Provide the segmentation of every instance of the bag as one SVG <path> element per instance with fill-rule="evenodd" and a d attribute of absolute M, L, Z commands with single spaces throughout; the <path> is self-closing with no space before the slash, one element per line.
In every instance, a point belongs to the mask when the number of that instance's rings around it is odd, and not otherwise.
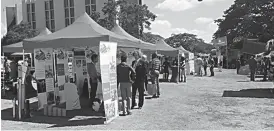
<path fill-rule="evenodd" d="M 148 84 L 147 87 L 147 91 L 149 95 L 155 95 L 156 93 L 156 84 Z"/>

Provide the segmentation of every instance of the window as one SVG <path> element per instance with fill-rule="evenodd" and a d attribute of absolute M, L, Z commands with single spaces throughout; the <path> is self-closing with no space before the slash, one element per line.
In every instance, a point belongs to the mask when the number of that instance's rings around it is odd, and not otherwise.
<path fill-rule="evenodd" d="M 28 3 L 27 6 L 27 19 L 28 23 L 30 23 L 32 28 L 35 29 L 36 29 L 36 24 L 35 9 L 35 4 L 33 3 Z"/>
<path fill-rule="evenodd" d="M 75 19 L 74 8 L 74 0 L 64 0 L 65 15 L 65 25 L 67 26 L 73 23 Z"/>
<path fill-rule="evenodd" d="M 52 32 L 56 31 L 55 30 L 55 26 L 54 11 L 54 5 L 53 0 L 47 0 L 49 1 L 45 1 L 45 13 L 46 27 Z"/>
<path fill-rule="evenodd" d="M 96 11 L 96 0 L 85 0 L 85 9 L 88 15 L 91 15 L 92 12 Z"/>
<path fill-rule="evenodd" d="M 142 5 L 142 0 L 139 0 L 139 5 Z"/>

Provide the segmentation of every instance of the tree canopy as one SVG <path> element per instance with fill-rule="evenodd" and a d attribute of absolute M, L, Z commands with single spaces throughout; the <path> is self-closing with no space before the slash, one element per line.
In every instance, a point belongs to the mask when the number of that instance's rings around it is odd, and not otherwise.
<path fill-rule="evenodd" d="M 101 19 L 99 23 L 104 27 L 108 29 L 112 29 L 116 19 L 120 21 L 119 22 L 122 28 L 126 31 L 133 36 L 137 38 L 142 38 L 143 34 L 144 28 L 150 29 L 151 21 L 153 21 L 156 19 L 156 15 L 149 11 L 147 5 L 143 5 L 131 4 L 124 0 L 120 0 L 118 1 L 108 1 L 103 8 L 102 11 L 106 17 L 102 19 Z"/>
<path fill-rule="evenodd" d="M 272 0 L 235 0 L 234 4 L 232 4 L 230 8 L 224 11 L 224 13 L 223 18 L 215 20 L 215 21 L 218 25 L 219 26 L 213 37 L 215 38 L 225 36 L 227 36 L 228 43 L 230 48 L 242 49 L 242 45 L 236 42 L 237 43 L 232 44 L 230 43 L 233 43 L 233 39 L 241 37 L 242 38 L 258 39 L 259 41 L 264 42 L 268 41 L 269 39 L 273 38 L 274 34 L 274 1 Z"/>
<path fill-rule="evenodd" d="M 181 46 L 187 50 L 194 53 L 208 53 L 214 48 L 213 45 L 212 45 L 205 43 L 203 39 L 197 38 L 197 35 L 186 33 L 182 33 L 184 34 L 174 34 L 170 37 L 165 40 L 166 42 L 166 43 L 175 48 L 177 48 Z"/>
<path fill-rule="evenodd" d="M 34 37 L 38 35 L 38 31 L 33 29 L 32 28 L 30 24 L 26 23 L 21 23 L 17 25 L 15 25 L 9 28 L 7 33 L 6 36 L 4 36 L 1 40 L 2 44 L 1 44 L 2 46 L 11 44 L 19 42 L 25 39 L 31 38 Z"/>

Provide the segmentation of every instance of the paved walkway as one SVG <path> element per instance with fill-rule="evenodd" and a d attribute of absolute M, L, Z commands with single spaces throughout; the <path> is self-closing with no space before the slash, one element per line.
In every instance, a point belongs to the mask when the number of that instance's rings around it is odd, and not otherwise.
<path fill-rule="evenodd" d="M 34 129 L 75 130 L 106 130 L 104 129 L 113 130 L 111 129 L 118 130 L 152 130 L 195 129 L 199 130 L 204 129 L 223 129 L 221 130 L 232 129 L 236 130 L 239 129 L 274 129 L 274 99 L 250 98 L 223 98 L 222 94 L 224 90 L 237 90 L 255 88 L 267 88 L 274 87 L 273 83 L 269 82 L 249 82 L 247 76 L 241 76 L 235 75 L 235 70 L 225 70 L 222 72 L 216 72 L 216 77 L 197 77 L 189 76 L 186 83 L 177 84 L 169 83 L 161 83 L 161 98 L 157 99 L 150 99 L 145 101 L 145 104 L 142 110 L 134 110 L 133 115 L 124 117 L 119 117 L 109 124 L 107 125 L 91 125 L 89 120 L 73 120 L 68 121 L 60 118 L 54 118 L 50 124 L 45 124 L 40 121 L 40 124 L 33 122 L 18 122 L 2 120 L 2 129 L 24 129 L 29 130 Z M 42 117 L 39 119 L 47 119 L 47 117 Z"/>

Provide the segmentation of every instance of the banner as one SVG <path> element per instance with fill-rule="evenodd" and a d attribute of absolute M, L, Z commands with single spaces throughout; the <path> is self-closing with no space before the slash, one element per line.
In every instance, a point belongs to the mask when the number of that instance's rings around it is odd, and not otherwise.
<path fill-rule="evenodd" d="M 53 49 L 49 48 L 44 48 L 42 49 L 34 49 L 35 74 L 36 76 L 37 82 L 38 100 L 38 109 L 42 109 L 45 104 L 50 104 L 54 103 L 54 84 L 53 65 Z"/>
<path fill-rule="evenodd" d="M 109 122 L 118 116 L 118 103 L 117 84 L 116 64 L 117 47 L 117 43 L 107 42 L 100 42 L 100 64 L 102 84 L 102 88 L 104 104 L 105 113 L 106 121 Z"/>
<path fill-rule="evenodd" d="M 216 46 L 218 47 L 221 46 L 226 46 L 227 44 L 227 37 L 225 36 L 223 37 L 222 37 L 212 40 L 213 46 L 217 47 Z"/>
<path fill-rule="evenodd" d="M 74 65 L 74 52 L 72 51 L 67 51 L 68 58 L 67 56 L 68 60 L 68 75 L 70 79 L 70 80 L 75 81 L 75 77 L 74 72 L 75 74 L 75 69 L 73 65 Z"/>

